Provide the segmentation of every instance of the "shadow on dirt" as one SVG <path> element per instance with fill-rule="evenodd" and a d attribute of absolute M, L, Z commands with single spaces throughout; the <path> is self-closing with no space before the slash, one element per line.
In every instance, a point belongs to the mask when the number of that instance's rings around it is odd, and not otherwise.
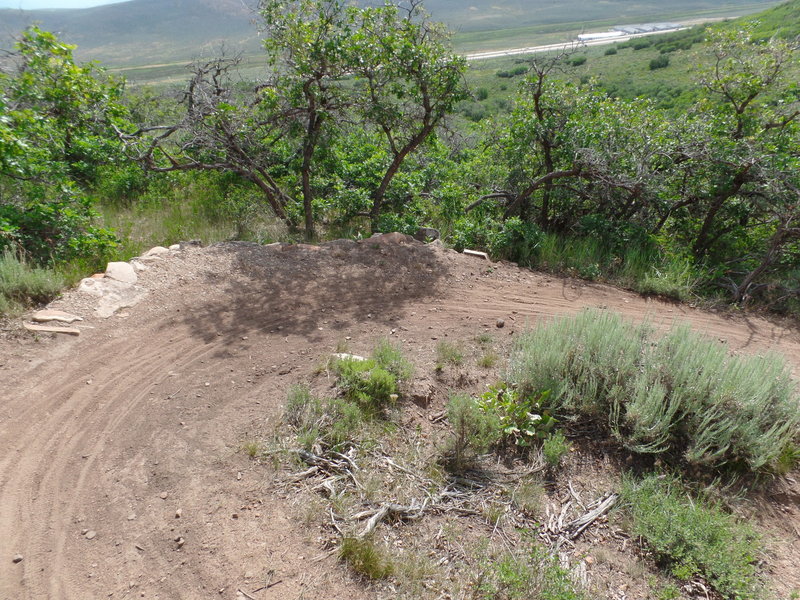
<path fill-rule="evenodd" d="M 207 272 L 202 274 L 209 288 L 222 288 L 223 293 L 210 293 L 208 301 L 198 303 L 184 320 L 193 333 L 208 343 L 217 342 L 242 344 L 242 338 L 262 334 L 276 337 L 299 336 L 309 343 L 322 340 L 330 330 L 346 330 L 360 323 L 384 324 L 388 333 L 401 316 L 409 303 L 422 302 L 437 295 L 439 286 L 450 274 L 435 249 L 420 243 L 377 242 L 370 239 L 362 241 L 339 240 L 318 246 L 297 245 L 269 246 L 238 242 L 219 245 L 213 251 L 233 253 L 232 273 Z"/>

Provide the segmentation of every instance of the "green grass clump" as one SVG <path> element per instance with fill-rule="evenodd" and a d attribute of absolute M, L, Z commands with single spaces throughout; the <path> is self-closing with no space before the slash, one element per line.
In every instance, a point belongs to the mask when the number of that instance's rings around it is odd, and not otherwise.
<path fill-rule="evenodd" d="M 364 539 L 353 537 L 343 537 L 339 552 L 339 557 L 350 566 L 353 570 L 366 578 L 375 580 L 387 578 L 394 573 L 394 566 L 387 554 L 377 547 L 374 541 L 368 538 Z"/>
<path fill-rule="evenodd" d="M 558 467 L 562 460 L 570 451 L 570 446 L 565 437 L 560 431 L 556 431 L 548 436 L 542 444 L 542 454 L 547 465 L 552 468 Z"/>
<path fill-rule="evenodd" d="M 760 583 L 756 573 L 756 562 L 759 551 L 758 537 L 752 529 L 702 498 L 692 499 L 678 480 L 670 477 L 651 475 L 638 482 L 629 479 L 623 482 L 622 498 L 630 517 L 630 533 L 643 539 L 661 561 L 668 565 L 673 575 L 685 581 L 699 574 L 725 598 L 737 600 L 752 600 L 759 596 Z"/>
<path fill-rule="evenodd" d="M 726 346 L 689 331 L 687 327 L 677 327 L 659 338 L 647 325 L 633 326 L 614 314 L 595 310 L 552 321 L 516 338 L 508 377 L 522 398 L 546 388 L 551 391 L 547 407 L 563 417 L 595 423 L 634 453 L 668 454 L 691 465 L 711 469 L 728 469 L 738 472 L 766 473 L 786 470 L 791 464 L 793 441 L 800 430 L 800 410 L 792 382 L 782 359 L 775 355 L 737 357 L 729 355 Z"/>
<path fill-rule="evenodd" d="M 442 369 L 447 365 L 458 366 L 462 364 L 464 360 L 463 350 L 456 344 L 445 341 L 440 341 L 436 348 L 437 360 L 436 366 L 438 371 Z"/>
<path fill-rule="evenodd" d="M 504 553 L 499 556 L 483 560 L 474 583 L 475 597 L 484 600 L 527 600 L 533 598 L 547 600 L 584 600 L 585 596 L 577 589 L 568 572 L 558 564 L 558 560 L 534 543 L 518 551 Z"/>
<path fill-rule="evenodd" d="M 35 267 L 28 264 L 24 257 L 9 248 L 5 248 L 0 255 L 0 314 L 15 314 L 22 311 L 26 306 L 45 303 L 55 298 L 59 293 L 64 284 L 63 278 L 53 270 Z"/>
<path fill-rule="evenodd" d="M 476 455 L 487 451 L 489 447 L 499 439 L 502 434 L 502 426 L 498 417 L 495 413 L 482 410 L 477 400 L 465 394 L 455 394 L 451 398 L 448 405 L 448 420 L 452 428 L 452 438 L 446 452 L 451 457 L 450 464 L 454 471 L 462 471 Z"/>
<path fill-rule="evenodd" d="M 351 445 L 359 439 L 371 416 L 355 402 L 344 398 L 321 399 L 314 396 L 306 386 L 298 385 L 289 389 L 283 420 L 295 431 L 298 446 L 307 451 L 318 451 L 323 448 L 338 449 Z"/>
<path fill-rule="evenodd" d="M 333 369 L 339 378 L 339 386 L 345 398 L 357 404 L 364 410 L 371 413 L 379 412 L 394 402 L 397 395 L 397 379 L 394 374 L 379 366 L 375 360 L 362 360 L 351 358 L 346 358 L 334 361 Z"/>
<path fill-rule="evenodd" d="M 389 340 L 385 338 L 379 341 L 372 354 L 372 358 L 378 366 L 392 374 L 400 381 L 406 381 L 411 379 L 414 373 L 414 369 L 413 365 L 404 355 L 399 345 L 393 343 Z"/>

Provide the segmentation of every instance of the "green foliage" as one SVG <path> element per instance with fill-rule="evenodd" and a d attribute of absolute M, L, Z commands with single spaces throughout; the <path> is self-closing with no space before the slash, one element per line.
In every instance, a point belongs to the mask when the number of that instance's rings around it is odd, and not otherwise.
<path fill-rule="evenodd" d="M 482 410 L 477 400 L 467 395 L 457 394 L 452 396 L 448 404 L 448 420 L 452 428 L 453 436 L 447 451 L 451 456 L 451 466 L 456 471 L 461 471 L 467 466 L 474 455 L 486 452 L 490 446 L 498 440 L 501 429 L 499 420 L 495 414 Z"/>
<path fill-rule="evenodd" d="M 609 56 L 615 55 L 619 52 L 617 46 L 611 46 L 605 50 L 604 55 Z"/>
<path fill-rule="evenodd" d="M 512 442 L 517 446 L 525 447 L 530 445 L 536 440 L 543 440 L 547 438 L 557 422 L 546 408 L 549 391 L 525 395 L 521 395 L 517 390 L 503 382 L 496 384 L 489 386 L 489 390 L 482 395 L 478 405 L 483 412 L 496 417 L 499 424 L 502 437 Z"/>
<path fill-rule="evenodd" d="M 31 266 L 22 255 L 13 251 L 9 248 L 5 248 L 0 253 L 0 315 L 19 312 L 23 307 L 33 304 L 39 304 L 48 302 L 57 296 L 63 284 L 63 278 L 52 270 Z"/>
<path fill-rule="evenodd" d="M 458 344 L 442 340 L 437 343 L 436 350 L 437 360 L 436 367 L 438 371 L 442 369 L 447 365 L 458 366 L 464 363 L 464 357 L 462 349 Z"/>
<path fill-rule="evenodd" d="M 689 331 L 687 327 L 677 327 L 659 338 L 645 325 L 633 326 L 611 312 L 585 311 L 576 316 L 559 319 L 518 336 L 512 355 L 509 377 L 521 397 L 543 389 L 553 390 L 544 407 L 563 417 L 578 418 L 598 425 L 631 451 L 649 454 L 667 454 L 697 467 L 763 473 L 786 469 L 781 463 L 798 431 L 800 416 L 796 394 L 783 360 L 773 355 L 744 357 L 730 356 L 725 346 Z"/>
<path fill-rule="evenodd" d="M 293 386 L 288 392 L 286 406 L 284 410 L 284 420 L 296 433 L 298 445 L 305 450 L 317 451 L 321 448 L 339 449 L 350 446 L 357 441 L 369 420 L 373 417 L 372 413 L 363 409 L 359 404 L 346 398 L 320 399 L 314 396 L 306 386 Z"/>
<path fill-rule="evenodd" d="M 586 63 L 587 61 L 587 56 L 583 55 L 578 55 L 580 56 L 576 56 L 572 57 L 569 61 L 570 66 L 580 66 Z"/>
<path fill-rule="evenodd" d="M 666 68 L 670 63 L 669 57 L 665 54 L 662 54 L 657 57 L 651 60 L 649 64 L 650 71 L 659 69 Z"/>
<path fill-rule="evenodd" d="M 339 558 L 345 562 L 357 573 L 371 580 L 383 579 L 392 575 L 395 570 L 394 565 L 389 555 L 378 547 L 375 541 L 370 538 L 365 539 L 353 537 L 344 537 L 339 548 Z"/>
<path fill-rule="evenodd" d="M 496 351 L 491 349 L 487 349 L 477 360 L 477 365 L 482 368 L 490 369 L 496 365 L 500 359 L 500 358 Z"/>
<path fill-rule="evenodd" d="M 379 341 L 372 354 L 372 358 L 377 366 L 392 374 L 398 380 L 403 381 L 407 381 L 411 379 L 414 373 L 414 365 L 405 357 L 399 344 L 392 343 L 388 338 L 384 338 Z"/>
<path fill-rule="evenodd" d="M 355 403 L 369 414 L 376 414 L 394 403 L 397 393 L 397 381 L 395 375 L 378 365 L 375 360 L 361 360 L 350 358 L 334 360 L 333 369 L 339 378 L 338 384 L 343 393 L 345 398 Z"/>
<path fill-rule="evenodd" d="M 474 588 L 476 592 L 475 597 L 484 600 L 526 600 L 532 598 L 544 600 L 582 600 L 586 597 L 577 589 L 570 576 L 569 572 L 560 566 L 557 559 L 549 554 L 534 542 L 515 552 L 510 551 L 495 557 L 484 558 L 475 577 Z"/>
<path fill-rule="evenodd" d="M 112 125 L 124 118 L 124 110 L 118 102 L 123 88 L 120 83 L 106 78 L 94 65 L 76 65 L 72 56 L 73 47 L 63 44 L 53 35 L 34 26 L 24 32 L 0 71 L 0 199 L 0 247 L 19 246 L 34 261 L 41 264 L 83 257 L 100 257 L 113 250 L 116 242 L 111 232 L 97 228 L 93 223 L 95 215 L 85 194 L 86 187 L 97 178 L 99 165 L 117 160 L 121 156 Z"/>
<path fill-rule="evenodd" d="M 668 565 L 673 575 L 685 581 L 699 574 L 725 598 L 739 600 L 750 600 L 760 596 L 761 584 L 757 576 L 756 565 L 761 550 L 758 537 L 752 528 L 740 522 L 702 497 L 692 498 L 677 479 L 662 475 L 650 475 L 639 481 L 624 479 L 622 498 L 630 518 L 630 533 L 643 539 L 661 561 Z"/>
<path fill-rule="evenodd" d="M 560 431 L 556 431 L 546 437 L 542 444 L 542 453 L 545 460 L 546 464 L 552 468 L 558 467 L 564 457 L 569 453 L 570 447 L 564 435 Z"/>

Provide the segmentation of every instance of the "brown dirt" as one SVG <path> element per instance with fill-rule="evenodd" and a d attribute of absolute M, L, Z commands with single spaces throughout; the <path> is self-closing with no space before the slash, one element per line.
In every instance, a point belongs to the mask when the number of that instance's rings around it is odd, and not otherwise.
<path fill-rule="evenodd" d="M 12 326 L 0 343 L 0 596 L 4 600 L 55 598 L 237 598 L 238 588 L 252 593 L 267 581 L 280 583 L 253 595 L 260 599 L 367 598 L 375 595 L 340 566 L 299 516 L 304 513 L 273 485 L 274 471 L 247 459 L 243 443 L 268 436 L 280 416 L 288 385 L 310 379 L 317 364 L 346 337 L 352 352 L 367 354 L 378 338 L 390 336 L 400 342 L 417 365 L 431 372 L 437 339 L 467 340 L 484 331 L 505 339 L 539 319 L 597 306 L 666 326 L 678 319 L 742 352 L 780 351 L 800 374 L 800 335 L 797 330 L 747 315 L 722 315 L 642 297 L 619 289 L 535 273 L 507 264 L 491 264 L 428 245 L 369 240 L 358 243 L 340 241 L 317 247 L 263 247 L 239 243 L 188 249 L 151 262 L 139 279 L 150 295 L 140 304 L 106 320 L 93 316 L 92 299 L 73 290 L 51 306 L 85 316 L 80 338 L 25 333 Z M 791 479 L 765 499 L 759 523 L 775 533 L 773 572 L 781 594 L 798 587 L 800 491 Z M 597 569 L 617 560 L 609 553 Z M 487 375 L 467 374 L 480 384 Z M 497 318 L 505 319 L 505 328 L 496 329 Z"/>

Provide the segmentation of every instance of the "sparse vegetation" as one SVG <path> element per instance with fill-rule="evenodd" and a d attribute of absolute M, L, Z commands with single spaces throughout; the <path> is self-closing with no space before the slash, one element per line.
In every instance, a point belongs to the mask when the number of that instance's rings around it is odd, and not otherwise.
<path fill-rule="evenodd" d="M 569 452 L 570 447 L 564 435 L 559 430 L 550 434 L 542 443 L 542 455 L 547 465 L 552 468 L 558 467 L 563 459 Z"/>
<path fill-rule="evenodd" d="M 437 343 L 436 349 L 437 361 L 437 370 L 441 370 L 446 366 L 458 366 L 464 363 L 464 355 L 462 349 L 458 344 L 446 341 L 443 340 Z"/>
<path fill-rule="evenodd" d="M 339 557 L 344 561 L 357 573 L 371 580 L 383 579 L 393 574 L 394 566 L 387 552 L 379 548 L 376 542 L 370 538 L 364 539 L 352 537 L 344 537 L 339 548 Z"/>
<path fill-rule="evenodd" d="M 10 248 L 4 248 L 0 254 L 0 314 L 7 314 L 19 312 L 26 305 L 48 302 L 58 295 L 64 283 L 63 278 L 53 270 L 32 266 L 28 262 L 23 255 L 15 252 Z"/>

